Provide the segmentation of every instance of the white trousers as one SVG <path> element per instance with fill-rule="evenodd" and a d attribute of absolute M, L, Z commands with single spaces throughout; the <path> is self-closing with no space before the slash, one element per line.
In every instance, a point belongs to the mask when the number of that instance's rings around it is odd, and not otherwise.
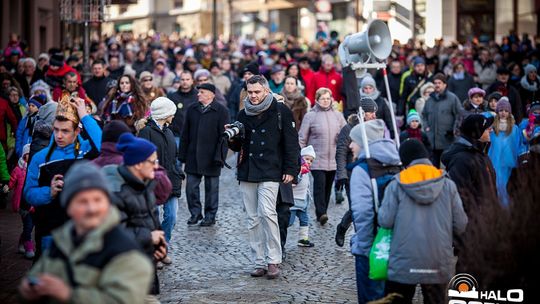
<path fill-rule="evenodd" d="M 267 268 L 267 264 L 280 264 L 282 260 L 282 252 L 276 207 L 277 198 L 279 187 L 279 182 L 264 182 L 258 183 L 240 182 L 240 188 L 243 196 L 243 200 L 248 219 L 247 224 L 252 256 L 256 268 Z"/>

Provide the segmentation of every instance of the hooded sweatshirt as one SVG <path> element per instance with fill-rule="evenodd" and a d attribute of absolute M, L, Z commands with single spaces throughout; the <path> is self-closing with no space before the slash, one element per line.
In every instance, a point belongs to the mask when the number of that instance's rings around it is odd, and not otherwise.
<path fill-rule="evenodd" d="M 463 233 L 467 223 L 467 218 L 458 192 L 455 183 L 448 178 L 444 171 L 436 168 L 426 159 L 420 159 L 412 162 L 410 166 L 396 175 L 386 188 L 385 195 L 378 216 L 378 222 L 381 227 L 393 229 L 393 234 L 390 251 L 388 270 L 388 280 L 405 284 L 438 284 L 447 283 L 455 273 L 455 260 L 452 247 L 453 235 Z"/>
<path fill-rule="evenodd" d="M 368 256 L 371 249 L 374 238 L 374 230 L 375 216 L 371 181 L 368 173 L 360 166 L 354 166 L 350 181 L 351 211 L 356 232 L 351 239 L 351 251 L 353 255 L 359 255 Z M 369 143 L 371 158 L 387 165 L 400 165 L 400 160 L 399 155 L 394 142 L 389 139 L 380 139 Z M 364 150 L 358 159 L 362 160 L 366 158 Z"/>

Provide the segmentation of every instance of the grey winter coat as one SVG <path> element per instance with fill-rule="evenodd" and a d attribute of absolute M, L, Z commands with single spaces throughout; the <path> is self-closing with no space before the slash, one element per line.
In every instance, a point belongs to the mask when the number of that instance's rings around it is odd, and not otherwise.
<path fill-rule="evenodd" d="M 453 143 L 459 127 L 459 120 L 462 110 L 462 105 L 456 95 L 447 90 L 441 94 L 432 93 L 426 103 L 422 113 L 422 121 L 429 140 L 432 144 L 432 148 L 435 150 L 445 150 Z"/>
<path fill-rule="evenodd" d="M 467 224 L 467 218 L 455 183 L 441 170 L 436 169 L 427 158 L 414 161 L 407 169 L 401 172 L 388 184 L 383 201 L 378 213 L 378 223 L 381 227 L 393 229 L 393 235 L 390 250 L 388 270 L 388 279 L 403 284 L 441 284 L 446 283 L 451 279 L 455 272 L 456 259 L 453 253 L 453 234 L 460 234 L 464 232 Z"/>
<path fill-rule="evenodd" d="M 353 255 L 359 255 L 368 256 L 374 239 L 375 225 L 375 216 L 371 180 L 368 173 L 361 166 L 355 166 L 352 172 L 350 183 L 351 208 L 354 226 L 356 231 L 351 240 L 351 251 Z M 372 158 L 386 165 L 400 165 L 400 160 L 399 155 L 394 142 L 388 138 L 369 142 L 369 147 Z M 359 157 L 360 160 L 365 159 L 365 151 Z"/>
<path fill-rule="evenodd" d="M 304 116 L 299 134 L 299 143 L 302 148 L 312 144 L 316 154 L 316 157 L 311 167 L 312 170 L 319 170 L 332 171 L 336 170 L 336 152 L 337 138 L 340 131 L 346 123 L 345 119 L 341 113 L 332 109 L 324 110 L 317 104 L 313 109 Z"/>

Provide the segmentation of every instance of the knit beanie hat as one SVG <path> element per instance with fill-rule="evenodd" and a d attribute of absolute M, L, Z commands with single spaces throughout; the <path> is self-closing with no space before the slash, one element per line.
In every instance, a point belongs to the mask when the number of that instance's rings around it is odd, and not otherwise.
<path fill-rule="evenodd" d="M 257 62 L 253 61 L 255 62 L 251 62 L 245 66 L 242 72 L 242 74 L 246 72 L 249 72 L 253 74 L 254 75 L 258 75 L 260 74 L 259 70 L 259 66 Z"/>
<path fill-rule="evenodd" d="M 23 147 L 22 154 L 20 155 L 25 156 L 23 155 L 28 154 L 30 153 L 30 149 L 31 145 L 29 142 L 27 145 L 26 143 Z"/>
<path fill-rule="evenodd" d="M 166 97 L 159 97 L 152 101 L 150 108 L 151 108 L 151 115 L 153 119 L 157 120 L 164 119 L 171 116 L 174 116 L 176 112 L 177 108 L 173 101 Z"/>
<path fill-rule="evenodd" d="M 498 102 L 497 101 L 496 111 L 497 113 L 502 110 L 506 110 L 507 112 L 512 113 L 511 105 L 508 98 L 504 96 L 505 97 L 500 98 Z"/>
<path fill-rule="evenodd" d="M 99 167 L 88 161 L 82 161 L 76 163 L 69 169 L 64 178 L 64 186 L 60 196 L 61 205 L 66 208 L 72 198 L 78 193 L 85 190 L 94 189 L 102 190 L 108 197 L 110 194 L 107 183 L 106 177 Z"/>
<path fill-rule="evenodd" d="M 158 148 L 151 142 L 145 139 L 136 137 L 130 133 L 123 133 L 120 137 L 116 147 L 118 151 L 123 153 L 123 159 L 125 165 L 130 166 L 135 165 L 144 161 L 148 159 Z"/>
<path fill-rule="evenodd" d="M 468 93 L 468 97 L 471 98 L 475 95 L 478 94 L 479 94 L 483 97 L 484 97 L 486 93 L 483 89 L 476 87 L 472 87 L 474 88 L 469 89 Z"/>
<path fill-rule="evenodd" d="M 29 106 L 31 104 L 35 106 L 39 109 L 42 106 L 47 102 L 47 98 L 46 95 L 42 94 L 38 95 L 31 96 L 28 102 Z"/>
<path fill-rule="evenodd" d="M 312 145 L 310 145 L 301 149 L 301 156 L 310 156 L 314 159 L 316 158 L 316 154 L 314 149 Z"/>
<path fill-rule="evenodd" d="M 198 69 L 193 75 L 194 80 L 199 81 L 197 80 L 201 77 L 210 77 L 210 72 L 206 69 Z"/>
<path fill-rule="evenodd" d="M 376 84 L 374 79 L 370 76 L 368 75 L 363 78 L 361 84 L 361 89 L 369 85 L 375 88 L 376 88 Z"/>
<path fill-rule="evenodd" d="M 366 132 L 367 139 L 368 143 L 372 141 L 378 140 L 384 138 L 385 126 L 384 122 L 380 119 L 374 119 L 376 120 L 371 120 L 364 123 Z M 356 125 L 350 132 L 349 136 L 351 139 L 353 141 L 360 145 L 364 144 L 363 143 L 363 135 L 361 131 L 361 125 Z"/>
<path fill-rule="evenodd" d="M 131 131 L 127 124 L 120 120 L 114 120 L 104 126 L 102 134 L 102 143 L 107 142 L 117 143 L 119 139 L 120 136 L 125 133 L 131 133 Z"/>
<path fill-rule="evenodd" d="M 494 92 L 493 92 L 486 97 L 488 98 L 486 98 L 488 102 L 493 99 L 496 99 L 498 101 L 501 99 L 502 95 L 500 92 L 496 91 Z"/>
<path fill-rule="evenodd" d="M 481 114 L 472 114 L 467 116 L 463 122 L 460 128 L 461 134 L 469 139 L 476 140 L 480 139 L 485 130 L 489 128 L 493 124 L 494 120 L 493 116 L 487 117 Z"/>
<path fill-rule="evenodd" d="M 412 110 L 408 113 L 407 118 L 407 120 L 406 121 L 409 126 L 411 122 L 417 120 L 415 121 L 421 122 L 420 117 L 417 112 L 418 111 Z"/>
<path fill-rule="evenodd" d="M 537 70 L 537 69 L 534 65 L 530 64 L 527 64 L 524 68 L 525 75 L 528 75 L 529 73 L 534 71 L 535 73 Z"/>
<path fill-rule="evenodd" d="M 435 80 L 439 80 L 443 82 L 443 83 L 447 83 L 447 78 L 444 74 L 440 73 L 436 73 L 438 74 L 434 75 L 432 81 L 434 82 Z"/>
<path fill-rule="evenodd" d="M 535 101 L 531 103 L 529 112 L 532 113 L 537 110 L 540 110 L 540 101 Z"/>
<path fill-rule="evenodd" d="M 360 100 L 360 104 L 364 112 L 368 112 L 372 113 L 377 112 L 378 108 L 377 104 L 376 103 L 372 98 L 366 97 L 362 97 Z"/>
<path fill-rule="evenodd" d="M 53 54 L 49 61 L 49 63 L 51 66 L 62 67 L 64 64 L 64 55 L 61 53 L 56 53 L 54 54 Z"/>
<path fill-rule="evenodd" d="M 416 56 L 413 61 L 413 65 L 415 66 L 419 64 L 424 64 L 426 63 L 424 58 L 420 56 Z"/>
<path fill-rule="evenodd" d="M 423 143 L 416 139 L 406 139 L 400 146 L 399 150 L 399 154 L 402 164 L 406 167 L 410 165 L 414 161 L 418 159 L 426 158 L 430 157 Z"/>

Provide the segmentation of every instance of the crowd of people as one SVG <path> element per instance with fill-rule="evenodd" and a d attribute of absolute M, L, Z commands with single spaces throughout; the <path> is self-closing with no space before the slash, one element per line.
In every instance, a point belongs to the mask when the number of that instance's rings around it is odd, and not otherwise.
<path fill-rule="evenodd" d="M 392 303 L 411 303 L 417 284 L 421 285 L 425 303 L 443 303 L 448 282 L 457 271 L 474 275 L 483 289 L 534 288 L 539 244 L 537 219 L 539 195 L 536 176 L 540 169 L 540 80 L 536 72 L 540 65 L 540 41 L 511 34 L 501 42 L 448 44 L 441 40 L 432 48 L 411 41 L 406 44 L 394 43 L 387 67 L 389 90 L 385 87 L 382 70 L 370 70 L 358 80 L 339 64 L 337 35 L 323 36 L 308 44 L 293 37 L 255 40 L 250 38 L 217 41 L 215 50 L 205 41 L 163 35 L 136 37 L 127 32 L 92 43 L 89 64 L 91 76 L 84 80 L 81 48 L 51 49 L 34 59 L 29 55 L 31 48 L 14 34 L 3 51 L 0 66 L 0 179 L 4 205 L 9 191 L 12 209 L 20 214 L 23 225 L 18 251 L 36 262 L 18 289 L 24 300 L 95 301 L 110 303 L 158 302 L 159 286 L 157 270 L 174 263 L 169 255 L 183 182 L 190 217 L 187 225 L 214 226 L 219 219 L 219 178 L 230 150 L 237 153 L 236 171 L 247 220 L 248 237 L 253 261 L 252 277 L 279 278 L 285 253 L 287 230 L 299 218 L 298 246 L 316 247 L 309 236 L 309 206 L 313 202 L 318 226 L 327 225 L 332 191 L 339 205 L 345 191 L 349 207 L 336 227 L 335 244 L 343 247 L 349 227 L 355 228 L 350 243 L 354 257 L 359 304 L 386 297 Z M 370 274 L 370 256 L 378 230 L 392 229 L 386 279 L 375 279 Z M 205 202 L 201 202 L 200 185 L 204 178 Z"/>

